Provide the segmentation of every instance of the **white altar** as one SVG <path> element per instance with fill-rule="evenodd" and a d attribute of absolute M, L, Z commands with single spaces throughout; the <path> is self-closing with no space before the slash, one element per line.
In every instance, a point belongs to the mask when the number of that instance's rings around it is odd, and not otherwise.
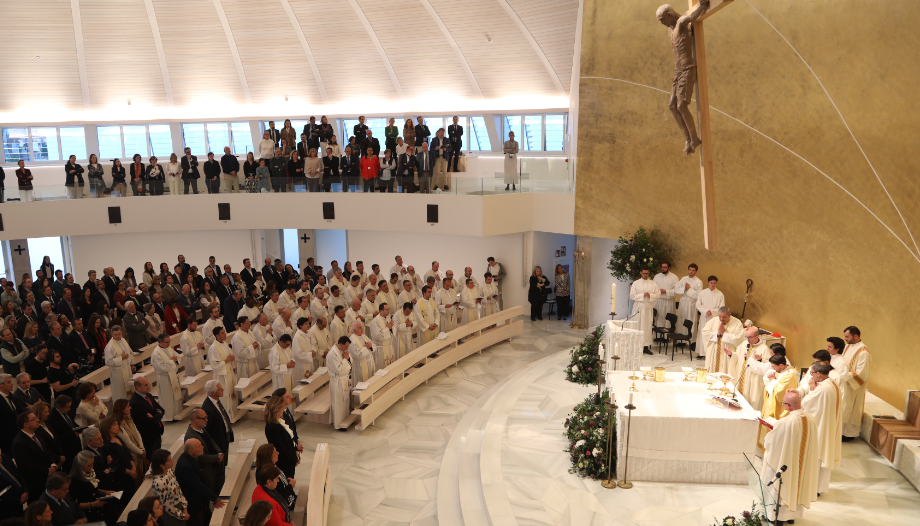
<path fill-rule="evenodd" d="M 627 378 L 631 373 L 627 371 L 608 374 L 608 382 L 614 391 L 617 405 L 617 478 L 621 480 L 737 484 L 747 484 L 746 461 L 741 453 L 755 454 L 759 422 L 755 421 L 758 414 L 739 393 L 737 397 L 742 409 L 733 411 L 708 402 L 712 398 L 705 383 L 685 382 L 683 372 L 669 372 L 665 374 L 666 382 L 636 380 L 631 425 L 629 441 L 628 473 L 624 474 L 626 448 L 629 389 L 633 382 Z M 716 386 L 721 388 L 721 383 L 716 379 Z"/>
<path fill-rule="evenodd" d="M 642 355 L 642 333 L 638 329 L 638 320 L 632 319 L 624 324 L 623 320 L 613 320 L 606 323 L 604 334 L 604 344 L 606 363 L 606 371 L 627 371 L 639 369 Z M 613 360 L 614 353 L 618 353 L 620 360 Z"/>

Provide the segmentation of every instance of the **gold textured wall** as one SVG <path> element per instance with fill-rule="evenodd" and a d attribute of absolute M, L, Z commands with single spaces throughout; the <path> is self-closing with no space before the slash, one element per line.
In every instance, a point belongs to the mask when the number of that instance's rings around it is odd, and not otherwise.
<path fill-rule="evenodd" d="M 878 2 L 847 0 L 736 0 L 705 22 L 712 118 L 718 250 L 703 249 L 699 157 L 682 154 L 683 139 L 667 107 L 674 63 L 666 29 L 654 17 L 661 0 L 585 0 L 581 66 L 575 230 L 578 235 L 614 238 L 641 225 L 659 229 L 670 246 L 676 272 L 683 276 L 690 261 L 699 264 L 701 277 L 717 274 L 728 305 L 740 313 L 746 278 L 755 281 L 746 315 L 762 326 L 786 334 L 794 365 L 810 365 L 810 355 L 850 324 L 858 325 L 874 358 L 869 390 L 900 409 L 906 389 L 920 389 L 920 355 L 916 330 L 920 315 L 920 205 L 920 178 L 918 90 L 920 86 L 920 40 L 917 36 L 920 2 L 909 0 Z M 682 12 L 687 3 L 673 4 Z"/>

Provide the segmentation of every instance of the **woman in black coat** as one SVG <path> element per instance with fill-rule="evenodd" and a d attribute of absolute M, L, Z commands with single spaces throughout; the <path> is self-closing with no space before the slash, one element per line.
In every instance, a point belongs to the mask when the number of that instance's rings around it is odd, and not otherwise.
<path fill-rule="evenodd" d="M 277 467 L 283 471 L 286 477 L 295 479 L 295 470 L 299 460 L 296 444 L 293 437 L 293 431 L 284 422 L 281 415 L 286 406 L 282 397 L 272 397 L 266 404 L 264 412 L 266 442 L 273 445 L 278 453 Z"/>
<path fill-rule="evenodd" d="M 146 181 L 145 183 L 146 172 L 146 168 L 141 158 L 140 154 L 134 154 L 132 163 L 128 174 L 128 179 L 135 195 L 145 195 Z"/>
<path fill-rule="evenodd" d="M 528 294 L 528 300 L 531 304 L 531 321 L 542 320 L 542 311 L 549 285 L 549 282 L 543 274 L 540 266 L 535 266 L 532 276 L 530 278 L 530 282 Z"/>
<path fill-rule="evenodd" d="M 113 161 L 112 174 L 112 190 L 120 192 L 120 197 L 125 197 L 127 189 L 126 177 L 126 173 L 125 169 L 122 165 L 120 159 L 116 159 Z"/>
<path fill-rule="evenodd" d="M 66 176 L 65 179 L 65 187 L 67 187 L 71 199 L 82 198 L 84 182 L 82 175 L 85 171 L 83 167 L 76 163 L 76 155 L 71 155 L 68 162 L 64 167 Z"/>

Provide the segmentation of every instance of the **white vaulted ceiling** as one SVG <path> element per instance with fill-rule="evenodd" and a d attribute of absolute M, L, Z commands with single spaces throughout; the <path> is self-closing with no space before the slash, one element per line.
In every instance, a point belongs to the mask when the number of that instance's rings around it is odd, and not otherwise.
<path fill-rule="evenodd" d="M 8 29 L 0 33 L 0 114 L 20 113 L 35 108 L 87 113 L 130 104 L 149 108 L 180 109 L 205 104 L 269 105 L 284 101 L 310 106 L 346 104 L 371 100 L 392 103 L 456 99 L 489 100 L 528 97 L 567 98 L 571 81 L 578 0 L 33 0 L 0 2 L 0 15 Z"/>

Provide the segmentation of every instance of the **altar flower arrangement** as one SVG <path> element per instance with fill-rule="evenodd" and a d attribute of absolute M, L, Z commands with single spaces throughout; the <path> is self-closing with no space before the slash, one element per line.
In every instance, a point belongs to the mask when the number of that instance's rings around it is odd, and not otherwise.
<path fill-rule="evenodd" d="M 564 435 L 569 439 L 569 446 L 564 450 L 571 455 L 572 466 L 568 472 L 595 479 L 607 479 L 607 427 L 609 416 L 606 404 L 609 393 L 605 390 L 600 397 L 595 393 L 588 396 L 581 404 L 577 405 L 565 421 Z"/>
<path fill-rule="evenodd" d="M 733 516 L 726 516 L 720 523 L 717 518 L 713 526 L 760 526 L 767 521 L 766 517 L 757 510 L 757 504 L 753 503 L 750 511 L 743 511 L 740 519 Z"/>
<path fill-rule="evenodd" d="M 642 266 L 649 266 L 653 275 L 658 272 L 661 262 L 668 261 L 664 245 L 658 239 L 658 231 L 653 229 L 650 233 L 643 227 L 639 227 L 635 234 L 628 233 L 620 237 L 618 246 L 612 251 L 608 267 L 614 277 L 622 281 L 634 281 L 640 278 L 640 271 Z"/>
<path fill-rule="evenodd" d="M 600 325 L 593 331 L 587 334 L 583 342 L 572 348 L 570 352 L 571 360 L 569 365 L 565 370 L 567 380 L 576 383 L 583 385 L 597 385 L 598 349 L 603 337 L 604 325 Z"/>

